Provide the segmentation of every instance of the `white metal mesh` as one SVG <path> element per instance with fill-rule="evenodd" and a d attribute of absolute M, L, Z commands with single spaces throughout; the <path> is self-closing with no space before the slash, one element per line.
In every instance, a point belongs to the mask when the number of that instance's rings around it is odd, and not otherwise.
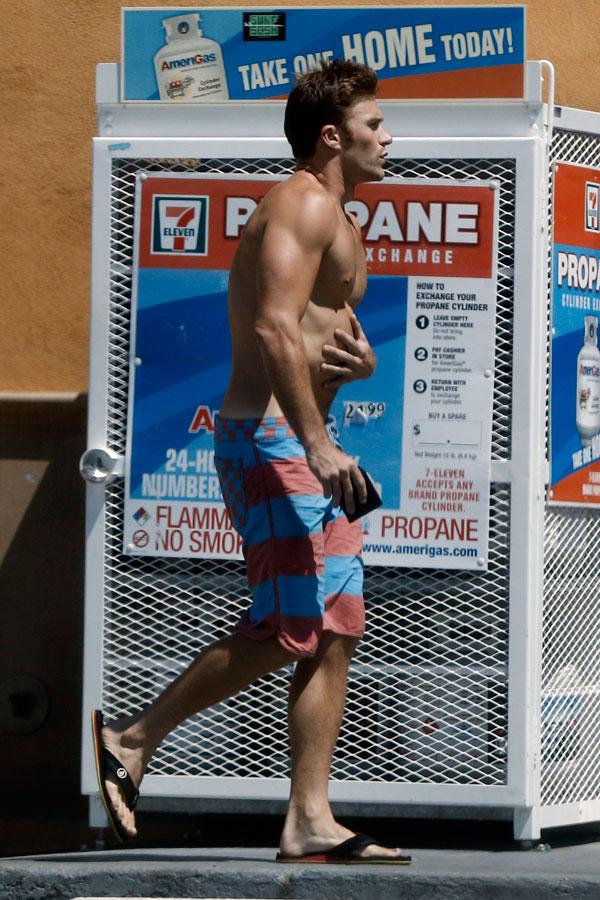
<path fill-rule="evenodd" d="M 598 753 L 600 729 L 600 599 L 600 522 L 598 510 L 547 508 L 546 519 L 542 700 L 542 802 L 549 805 L 575 801 L 579 802 L 600 798 L 600 759 Z"/>
<path fill-rule="evenodd" d="M 335 756 L 332 777 L 338 780 L 490 785 L 506 783 L 509 530 L 510 490 L 503 485 L 491 491 L 489 572 L 367 568 L 365 586 L 368 630 L 352 665 L 345 719 Z M 226 561 L 128 557 L 121 554 L 123 487 L 115 483 L 106 490 L 106 522 L 103 704 L 109 716 L 145 705 L 207 642 L 228 633 L 248 600 L 242 563 Z M 167 739 L 151 763 L 151 774 L 285 778 L 288 768 L 285 716 L 289 670 L 262 679 L 243 694 L 187 721 Z M 292 171 L 291 161 L 250 159 L 191 161 L 146 159 L 113 161 L 112 254 L 107 427 L 109 448 L 124 453 L 127 400 L 134 183 L 136 172 L 193 171 L 279 174 Z M 494 459 L 510 459 L 512 351 L 514 160 L 396 160 L 391 170 L 406 177 L 496 178 L 500 183 L 500 239 L 496 363 L 492 451 Z"/>
<path fill-rule="evenodd" d="M 365 593 L 369 629 L 353 664 L 346 716 L 333 767 L 333 779 L 499 784 L 504 780 L 506 729 L 507 543 L 509 504 L 508 490 L 494 491 L 489 573 L 373 568 L 367 571 Z M 121 556 L 122 487 L 110 486 L 107 501 L 108 540 L 106 550 L 104 706 L 109 714 L 146 704 L 210 640 L 228 634 L 248 601 L 243 564 L 210 560 L 129 558 Z M 286 773 L 285 708 L 289 672 L 281 672 L 260 681 L 244 694 L 190 720 L 173 733 L 153 759 L 151 773 L 275 777 Z"/>
<path fill-rule="evenodd" d="M 600 510 L 547 507 L 545 522 L 545 551 L 542 670 L 541 796 L 543 806 L 600 799 L 600 757 L 598 753 L 600 720 Z M 559 129 L 555 131 L 551 149 L 551 164 L 557 161 L 600 167 L 600 136 Z"/>

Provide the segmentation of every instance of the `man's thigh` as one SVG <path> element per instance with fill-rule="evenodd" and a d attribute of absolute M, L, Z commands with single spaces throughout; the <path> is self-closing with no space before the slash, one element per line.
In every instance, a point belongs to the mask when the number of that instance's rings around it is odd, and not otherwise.
<path fill-rule="evenodd" d="M 359 639 L 364 635 L 365 619 L 363 592 L 362 528 L 360 520 L 350 523 L 339 508 L 333 508 L 324 527 L 325 575 L 325 603 L 324 630 L 342 636 Z"/>
<path fill-rule="evenodd" d="M 322 633 L 325 595 L 324 518 L 332 502 L 323 496 L 322 486 L 309 469 L 303 447 L 295 436 L 286 432 L 281 424 L 275 430 L 262 424 L 256 428 L 251 441 L 234 438 L 233 430 L 228 428 L 228 440 L 220 442 L 215 460 L 220 474 L 224 498 L 234 526 L 242 536 L 252 602 L 238 626 L 242 633 L 255 639 L 266 639 L 275 633 L 285 648 L 295 653 L 309 656 L 315 653 Z"/>

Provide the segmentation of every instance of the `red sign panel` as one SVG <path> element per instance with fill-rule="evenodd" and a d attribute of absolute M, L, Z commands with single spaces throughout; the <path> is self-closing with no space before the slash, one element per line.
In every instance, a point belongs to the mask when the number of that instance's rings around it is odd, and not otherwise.
<path fill-rule="evenodd" d="M 184 193 L 181 189 L 181 181 L 175 178 L 153 178 L 142 182 L 142 192 L 139 261 L 140 267 L 155 268 L 229 270 L 244 226 L 260 200 L 277 181 L 238 179 L 227 178 L 186 179 Z"/>
<path fill-rule="evenodd" d="M 370 274 L 405 275 L 439 275 L 490 278 L 493 265 L 494 187 L 429 184 L 425 182 L 407 184 L 397 181 L 362 185 L 350 207 L 358 215 Z"/>
<path fill-rule="evenodd" d="M 600 170 L 582 166 L 557 163 L 554 184 L 554 243 L 587 248 L 591 250 L 600 250 Z"/>
<path fill-rule="evenodd" d="M 370 274 L 463 276 L 488 278 L 492 275 L 494 221 L 494 188 L 470 185 L 410 184 L 388 181 L 361 185 L 348 207 L 358 217 Z M 276 182 L 241 179 L 191 179 L 185 182 L 185 195 L 181 191 L 180 182 L 171 178 L 154 178 L 143 183 L 142 194 L 139 260 L 142 267 L 192 269 L 229 269 L 245 223 L 260 200 Z"/>

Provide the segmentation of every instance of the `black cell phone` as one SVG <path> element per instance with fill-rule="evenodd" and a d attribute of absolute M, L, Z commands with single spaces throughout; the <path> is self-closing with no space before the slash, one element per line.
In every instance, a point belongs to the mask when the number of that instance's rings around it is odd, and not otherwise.
<path fill-rule="evenodd" d="M 379 507 L 382 505 L 382 500 L 377 491 L 369 475 L 363 468 L 359 466 L 359 470 L 362 474 L 366 484 L 367 490 L 367 497 L 364 503 L 360 502 L 357 489 L 353 482 L 354 513 L 347 513 L 344 495 L 342 495 L 340 506 L 350 523 Z"/>

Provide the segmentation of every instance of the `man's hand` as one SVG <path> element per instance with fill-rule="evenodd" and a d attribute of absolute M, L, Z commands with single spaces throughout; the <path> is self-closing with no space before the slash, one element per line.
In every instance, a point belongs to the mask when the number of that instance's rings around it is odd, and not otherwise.
<path fill-rule="evenodd" d="M 367 498 L 367 488 L 362 474 L 353 459 L 327 440 L 317 447 L 306 451 L 307 462 L 310 469 L 323 485 L 325 497 L 332 496 L 334 506 L 339 506 L 343 494 L 346 506 L 346 510 L 350 513 L 354 512 L 353 485 L 356 486 L 361 503 L 365 502 Z"/>
<path fill-rule="evenodd" d="M 321 363 L 320 371 L 326 377 L 322 383 L 324 388 L 337 389 L 342 385 L 357 380 L 368 379 L 373 373 L 376 366 L 376 357 L 362 328 L 356 316 L 352 313 L 350 319 L 353 334 L 349 334 L 341 329 L 336 329 L 334 333 L 335 338 L 343 347 L 335 347 L 328 344 L 323 345 L 322 352 L 324 362 Z"/>

